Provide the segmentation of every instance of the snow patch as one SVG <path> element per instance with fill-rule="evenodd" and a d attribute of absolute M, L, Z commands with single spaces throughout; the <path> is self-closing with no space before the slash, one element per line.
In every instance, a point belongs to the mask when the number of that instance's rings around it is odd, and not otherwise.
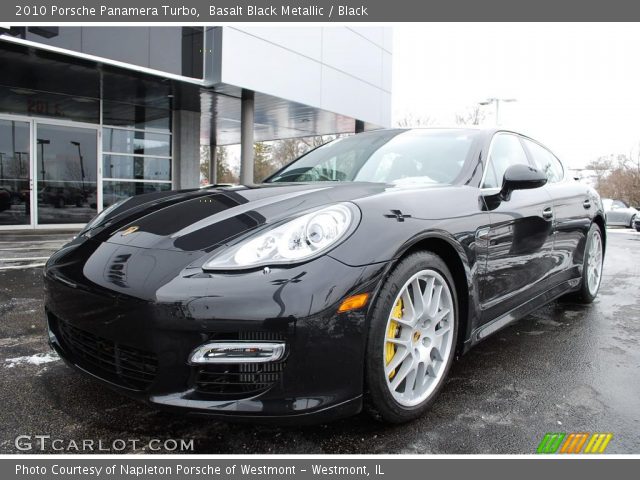
<path fill-rule="evenodd" d="M 40 365 L 56 361 L 60 359 L 56 353 L 48 352 L 50 353 L 43 353 L 37 354 L 30 356 L 25 356 L 5 359 L 5 368 L 13 368 L 17 366 L 24 365 Z"/>

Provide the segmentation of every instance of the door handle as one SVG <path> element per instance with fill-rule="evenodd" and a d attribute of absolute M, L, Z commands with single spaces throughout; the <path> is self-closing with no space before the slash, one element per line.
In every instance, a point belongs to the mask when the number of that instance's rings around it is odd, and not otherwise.
<path fill-rule="evenodd" d="M 585 209 L 589 209 L 591 208 L 591 204 L 589 199 L 588 199 L 583 202 L 583 206 Z"/>
<path fill-rule="evenodd" d="M 548 207 L 543 210 L 542 215 L 545 220 L 549 220 L 553 219 L 553 211 L 551 207 Z"/>

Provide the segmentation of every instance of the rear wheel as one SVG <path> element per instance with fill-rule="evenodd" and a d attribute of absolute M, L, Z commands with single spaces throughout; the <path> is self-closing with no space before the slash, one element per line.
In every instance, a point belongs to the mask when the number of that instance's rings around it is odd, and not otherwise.
<path fill-rule="evenodd" d="M 394 423 L 405 422 L 417 418 L 426 411 L 441 388 L 453 361 L 458 324 L 457 298 L 452 277 L 445 263 L 437 256 L 429 252 L 418 252 L 408 256 L 398 264 L 384 284 L 373 310 L 367 347 L 366 370 L 367 393 L 366 402 L 368 408 L 377 418 Z"/>
<path fill-rule="evenodd" d="M 593 223 L 589 231 L 585 248 L 584 260 L 582 278 L 580 290 L 574 295 L 575 299 L 585 304 L 592 303 L 598 293 L 602 277 L 603 257 L 604 252 L 603 248 L 602 233 L 599 226 Z"/>

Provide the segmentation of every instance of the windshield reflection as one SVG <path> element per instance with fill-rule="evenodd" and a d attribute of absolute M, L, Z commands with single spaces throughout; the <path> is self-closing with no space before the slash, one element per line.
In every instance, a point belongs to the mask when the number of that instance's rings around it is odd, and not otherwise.
<path fill-rule="evenodd" d="M 473 144 L 480 135 L 479 131 L 467 129 L 418 129 L 414 130 L 388 130 L 377 132 L 370 132 L 336 140 L 311 151 L 267 179 L 265 183 L 294 182 L 378 182 L 399 185 L 430 184 L 452 184 L 460 173 Z"/>

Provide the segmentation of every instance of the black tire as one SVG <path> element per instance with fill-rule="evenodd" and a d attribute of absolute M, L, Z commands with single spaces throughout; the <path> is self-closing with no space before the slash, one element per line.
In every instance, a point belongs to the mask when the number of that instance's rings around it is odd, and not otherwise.
<path fill-rule="evenodd" d="M 637 216 L 633 215 L 630 220 L 629 227 L 633 229 L 634 227 L 634 222 L 636 217 Z"/>
<path fill-rule="evenodd" d="M 639 225 L 635 227 L 635 230 L 638 232 L 640 232 L 640 225 Z"/>
<path fill-rule="evenodd" d="M 389 275 L 381 289 L 372 311 L 366 350 L 365 367 L 365 408 L 377 420 L 392 423 L 404 423 L 422 416 L 434 401 L 445 382 L 455 355 L 459 316 L 458 300 L 452 275 L 443 260 L 432 252 L 422 251 L 410 254 L 400 261 Z M 434 270 L 444 278 L 451 293 L 453 308 L 453 343 L 445 363 L 443 372 L 438 384 L 428 397 L 422 403 L 411 407 L 403 406 L 394 399 L 387 385 L 384 369 L 384 351 L 380 346 L 386 335 L 387 323 L 396 298 L 407 281 L 415 274 L 426 269 Z"/>
<path fill-rule="evenodd" d="M 588 285 L 587 275 L 588 275 L 587 266 L 589 258 L 590 247 L 593 240 L 593 235 L 597 232 L 602 242 L 602 232 L 599 226 L 595 223 L 593 223 L 590 228 L 585 246 L 585 250 L 583 262 L 583 269 L 581 282 L 579 290 L 570 295 L 571 299 L 580 303 L 589 304 L 593 302 L 597 296 L 600 287 L 602 276 L 602 265 L 601 268 L 600 281 L 595 292 L 591 292 Z M 603 251 L 603 261 L 604 259 L 604 249 Z M 601 247 L 604 247 L 603 242 Z"/>

